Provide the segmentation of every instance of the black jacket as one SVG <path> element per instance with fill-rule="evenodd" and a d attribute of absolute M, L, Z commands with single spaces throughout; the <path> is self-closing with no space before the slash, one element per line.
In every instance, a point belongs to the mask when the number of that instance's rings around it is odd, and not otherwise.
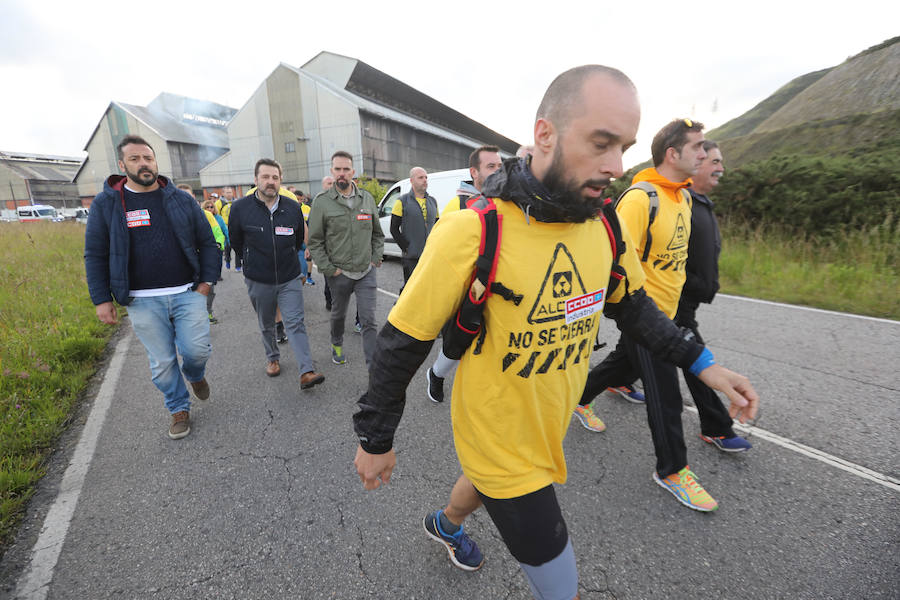
<path fill-rule="evenodd" d="M 125 306 L 131 302 L 128 272 L 129 256 L 129 234 L 126 225 L 124 190 L 126 176 L 112 174 L 105 183 L 103 191 L 96 196 L 91 206 L 86 230 L 84 256 L 87 281 L 91 299 L 95 305 L 114 300 Z M 207 219 L 196 201 L 188 193 L 178 189 L 165 177 L 159 176 L 158 181 L 162 190 L 166 211 L 178 242 L 194 272 L 194 289 L 202 282 L 218 282 L 221 266 L 221 252 L 217 246 Z"/>
<path fill-rule="evenodd" d="M 706 196 L 690 190 L 693 201 L 691 224 L 691 231 L 686 268 L 686 280 L 682 290 L 682 301 L 695 305 L 699 303 L 711 303 L 719 287 L 718 260 L 721 249 L 721 238 L 712 203 Z"/>
<path fill-rule="evenodd" d="M 369 389 L 358 401 L 359 410 L 353 415 L 354 427 L 362 448 L 367 452 L 377 454 L 388 452 L 392 448 L 394 434 L 405 405 L 405 391 L 412 378 L 431 350 L 433 340 L 419 341 L 387 322 L 378 335 L 376 350 L 369 371 Z M 704 349 L 696 342 L 692 333 L 679 328 L 659 310 L 642 288 L 632 289 L 619 303 L 607 303 L 603 314 L 615 320 L 618 327 L 663 360 L 686 368 L 691 366 Z M 502 168 L 490 176 L 483 187 L 483 193 L 500 201 L 512 201 L 533 219 L 546 222 L 569 222 L 576 218 L 561 209 L 540 181 L 534 177 L 524 159 L 506 159 Z"/>
<path fill-rule="evenodd" d="M 243 275 L 254 281 L 270 284 L 287 283 L 302 274 L 297 252 L 302 248 L 305 231 L 305 221 L 299 204 L 291 199 L 280 195 L 277 209 L 272 214 L 264 203 L 253 193 L 234 202 L 229 217 L 229 236 L 232 248 L 243 258 Z"/>

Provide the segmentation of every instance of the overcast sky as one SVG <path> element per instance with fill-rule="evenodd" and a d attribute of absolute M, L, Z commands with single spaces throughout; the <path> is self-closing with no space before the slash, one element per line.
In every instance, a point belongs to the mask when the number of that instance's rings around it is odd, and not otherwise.
<path fill-rule="evenodd" d="M 848 57 L 900 33 L 900 3 L 875 0 L 802 2 L 759 0 L 752 2 L 624 2 L 555 0 L 543 2 L 357 2 L 171 1 L 137 2 L 0 0 L 0 146 L 2 150 L 79 156 L 110 100 L 145 105 L 162 91 L 219 102 L 239 109 L 281 61 L 298 67 L 323 50 L 358 58 L 522 144 L 531 142 L 534 112 L 548 83 L 563 70 L 579 64 L 599 63 L 620 68 L 634 80 L 640 93 L 643 113 L 637 146 L 626 155 L 626 167 L 646 159 L 653 134 L 671 118 L 690 116 L 712 128 L 744 112 L 796 76 L 840 63 Z"/>

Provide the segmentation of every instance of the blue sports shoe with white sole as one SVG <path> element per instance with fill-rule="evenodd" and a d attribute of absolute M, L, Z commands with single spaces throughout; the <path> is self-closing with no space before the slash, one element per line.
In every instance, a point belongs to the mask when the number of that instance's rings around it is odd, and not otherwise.
<path fill-rule="evenodd" d="M 700 437 L 703 441 L 713 445 L 722 452 L 733 453 L 745 452 L 752 448 L 752 444 L 746 439 L 736 435 L 730 437 L 720 436 L 719 437 L 707 436 L 701 434 Z"/>
<path fill-rule="evenodd" d="M 437 510 L 427 515 L 423 521 L 423 526 L 427 535 L 434 540 L 446 546 L 452 564 L 461 569 L 468 571 L 476 571 L 482 566 L 484 559 L 482 552 L 464 531 L 462 525 L 454 535 L 446 534 L 440 526 L 440 515 L 443 510 Z"/>
<path fill-rule="evenodd" d="M 611 387 L 607 388 L 607 391 L 621 396 L 625 399 L 632 403 L 639 404 L 645 404 L 646 400 L 643 394 L 632 387 L 628 386 L 620 386 L 618 387 Z"/>

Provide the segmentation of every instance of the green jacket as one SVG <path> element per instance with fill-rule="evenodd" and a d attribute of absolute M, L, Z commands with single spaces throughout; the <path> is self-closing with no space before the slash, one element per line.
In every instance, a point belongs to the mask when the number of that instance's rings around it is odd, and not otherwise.
<path fill-rule="evenodd" d="M 384 245 L 384 237 L 378 217 L 377 207 L 373 198 L 368 192 L 354 187 L 356 206 L 352 210 L 335 186 L 328 190 L 317 195 L 308 218 L 309 236 L 308 247 L 312 257 L 321 272 L 327 276 L 332 276 L 339 267 L 342 271 L 357 272 L 365 271 L 371 263 L 381 263 Z"/>

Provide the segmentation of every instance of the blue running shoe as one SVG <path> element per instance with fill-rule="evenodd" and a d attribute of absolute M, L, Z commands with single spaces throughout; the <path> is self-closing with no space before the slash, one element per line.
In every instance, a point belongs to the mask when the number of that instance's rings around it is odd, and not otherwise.
<path fill-rule="evenodd" d="M 731 453 L 735 453 L 744 452 L 752 448 L 752 444 L 748 440 L 736 435 L 729 437 L 716 437 L 706 436 L 701 434 L 700 437 L 703 441 L 713 445 L 721 451 Z"/>
<path fill-rule="evenodd" d="M 646 400 L 643 394 L 632 387 L 628 386 L 620 386 L 618 387 L 611 387 L 607 388 L 607 391 L 613 393 L 618 394 L 631 403 L 640 404 L 645 404 Z"/>
<path fill-rule="evenodd" d="M 427 515 L 423 521 L 423 526 L 428 536 L 446 547 L 451 561 L 456 567 L 468 571 L 478 570 L 482 565 L 484 560 L 483 555 L 475 543 L 470 539 L 461 526 L 455 534 L 449 535 L 442 530 L 440 524 L 440 515 L 443 510 L 437 510 Z"/>

